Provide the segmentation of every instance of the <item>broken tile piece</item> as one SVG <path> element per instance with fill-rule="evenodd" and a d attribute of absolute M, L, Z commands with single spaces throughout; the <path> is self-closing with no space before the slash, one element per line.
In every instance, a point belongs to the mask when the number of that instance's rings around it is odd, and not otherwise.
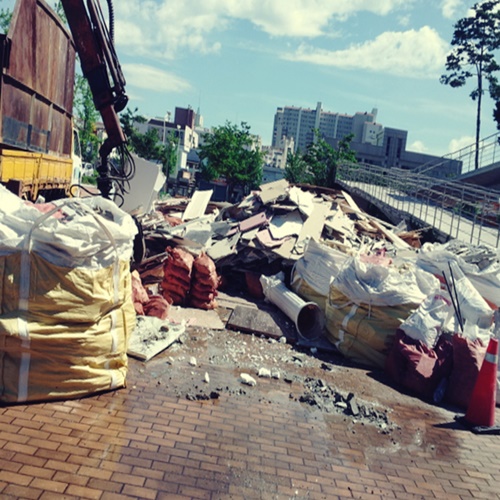
<path fill-rule="evenodd" d="M 269 227 L 270 232 L 273 238 L 280 239 L 289 236 L 299 235 L 302 229 L 303 224 L 303 220 L 298 210 L 295 210 L 285 215 L 276 215 L 272 217 Z"/>
<path fill-rule="evenodd" d="M 204 215 L 209 202 L 213 193 L 213 190 L 207 190 L 205 191 L 195 191 L 186 208 L 182 216 L 182 220 L 186 221 L 198 218 Z"/>
<path fill-rule="evenodd" d="M 239 228 L 242 233 L 250 230 L 256 227 L 259 227 L 265 224 L 267 224 L 268 220 L 265 212 L 261 212 L 244 220 L 239 223 Z"/>

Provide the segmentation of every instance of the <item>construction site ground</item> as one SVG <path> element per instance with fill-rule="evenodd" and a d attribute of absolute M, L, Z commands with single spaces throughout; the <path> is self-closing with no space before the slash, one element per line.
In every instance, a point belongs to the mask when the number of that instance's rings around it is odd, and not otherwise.
<path fill-rule="evenodd" d="M 392 385 L 383 372 L 355 366 L 331 350 L 301 347 L 289 337 L 286 343 L 267 337 L 207 326 L 188 326 L 179 341 L 146 362 L 130 357 L 127 388 L 75 400 L 0 407 L 0 498 L 58 499 L 87 498 L 100 500 L 118 498 L 157 499 L 193 498 L 224 499 L 442 498 L 447 499 L 500 498 L 500 436 L 473 434 L 456 421 L 457 409 L 434 405 L 404 393 Z M 242 382 L 242 373 L 251 376 L 257 385 L 248 385 Z M 219 308 L 218 314 L 225 320 L 231 311 Z M 496 421 L 500 423 L 500 410 L 496 408 Z"/>

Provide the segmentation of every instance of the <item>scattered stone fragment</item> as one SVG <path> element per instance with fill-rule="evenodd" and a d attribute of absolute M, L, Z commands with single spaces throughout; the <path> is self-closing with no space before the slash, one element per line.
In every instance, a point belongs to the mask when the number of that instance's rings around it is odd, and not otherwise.
<path fill-rule="evenodd" d="M 314 397 L 311 393 L 306 393 L 302 395 L 301 395 L 299 399 L 300 402 L 308 404 L 311 406 L 313 406 L 317 405 L 316 399 Z"/>
<path fill-rule="evenodd" d="M 251 376 L 249 374 L 243 373 L 241 375 L 240 373 L 240 378 L 241 382 L 247 385 L 252 386 L 256 386 L 257 384 L 256 380 Z"/>
<path fill-rule="evenodd" d="M 189 363 L 191 366 L 195 366 L 197 365 L 197 361 L 195 357 L 191 356 L 189 362 Z"/>
<path fill-rule="evenodd" d="M 271 378 L 271 372 L 269 369 L 265 368 L 260 368 L 258 372 L 258 376 L 262 378 Z"/>
<path fill-rule="evenodd" d="M 208 383 L 210 382 L 210 378 L 208 373 L 206 371 L 204 377 L 204 382 Z"/>
<path fill-rule="evenodd" d="M 336 406 L 343 409 L 347 409 L 348 406 L 347 403 L 346 403 L 342 401 L 339 401 L 335 403 L 335 407 Z"/>
<path fill-rule="evenodd" d="M 354 398 L 352 398 L 349 402 L 350 409 L 353 416 L 355 416 L 359 415 L 359 408 Z"/>
<path fill-rule="evenodd" d="M 285 336 L 283 336 L 279 338 L 279 342 L 282 344 L 288 343 L 287 342 L 287 340 Z"/>
<path fill-rule="evenodd" d="M 271 372 L 271 377 L 274 379 L 280 379 L 280 374 L 279 370 L 275 369 L 272 369 Z"/>

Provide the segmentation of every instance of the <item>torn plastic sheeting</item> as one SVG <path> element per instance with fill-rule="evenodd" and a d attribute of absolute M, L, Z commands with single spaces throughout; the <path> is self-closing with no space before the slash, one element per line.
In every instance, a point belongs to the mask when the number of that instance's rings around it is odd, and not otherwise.
<path fill-rule="evenodd" d="M 380 306 L 394 306 L 407 303 L 420 304 L 429 294 L 437 291 L 440 285 L 438 279 L 431 274 L 415 266 L 406 265 L 400 268 L 393 266 L 388 266 L 366 263 L 361 260 L 360 256 L 348 258 L 331 284 L 353 302 L 357 304 L 368 304 Z"/>
<path fill-rule="evenodd" d="M 322 244 L 311 238 L 308 243 L 304 255 L 295 264 L 292 271 L 291 288 L 300 296 L 310 301 L 316 302 L 321 308 L 325 312 L 331 283 L 348 257 L 346 254 Z"/>
<path fill-rule="evenodd" d="M 400 328 L 410 338 L 421 342 L 426 346 L 430 348 L 434 348 L 442 331 L 444 326 L 452 312 L 453 312 L 449 295 L 445 292 L 439 292 L 441 293 L 431 294 L 420 304 L 419 308 L 410 315 L 402 324 Z"/>
<path fill-rule="evenodd" d="M 0 255 L 5 255 L 23 248 L 29 236 L 30 251 L 35 252 L 53 264 L 70 268 L 80 267 L 93 268 L 107 267 L 113 263 L 117 254 L 125 260 L 131 259 L 133 251 L 133 239 L 137 232 L 137 228 L 131 216 L 117 207 L 115 203 L 100 197 L 76 198 L 55 201 L 52 205 L 54 209 L 42 215 L 33 204 L 24 201 L 0 185 Z"/>
<path fill-rule="evenodd" d="M 452 241 L 445 244 L 437 244 L 425 243 L 420 250 L 417 256 L 417 265 L 423 269 L 436 275 L 441 276 L 442 270 L 448 270 L 448 262 L 455 262 L 461 270 L 467 277 L 478 291 L 487 301 L 500 308 L 500 274 L 499 249 L 491 248 L 491 253 L 497 256 L 487 267 L 482 269 L 475 263 L 468 262 L 460 255 L 458 255 L 452 251 L 458 242 Z M 474 248 L 472 244 L 469 248 Z"/>
<path fill-rule="evenodd" d="M 260 279 L 265 297 L 287 315 L 294 323 L 298 332 L 303 338 L 310 339 L 316 338 L 322 333 L 324 326 L 324 320 L 323 313 L 316 303 L 310 302 L 306 302 L 293 292 L 286 287 L 279 275 L 269 277 L 262 275 Z"/>
<path fill-rule="evenodd" d="M 453 270 L 454 278 L 453 283 L 455 288 L 459 311 L 462 318 L 463 336 L 473 341 L 479 338 L 486 346 L 490 338 L 494 312 L 473 285 L 472 283 L 461 270 L 455 261 L 450 264 Z M 450 307 L 449 323 L 445 326 L 449 331 L 460 332 L 461 330 L 456 317 Z"/>

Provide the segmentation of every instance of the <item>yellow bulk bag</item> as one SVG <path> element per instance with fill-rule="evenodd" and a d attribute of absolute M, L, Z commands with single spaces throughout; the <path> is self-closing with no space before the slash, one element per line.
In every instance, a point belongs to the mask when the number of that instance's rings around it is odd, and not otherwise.
<path fill-rule="evenodd" d="M 397 329 L 418 305 L 412 304 L 403 304 L 395 306 L 371 306 L 367 304 L 356 304 L 332 286 L 326 308 L 326 336 L 339 350 L 347 358 L 366 366 L 384 368 L 386 357 L 392 346 Z"/>
<path fill-rule="evenodd" d="M 72 398 L 125 386 L 127 370 L 127 344 L 135 324 L 135 313 L 131 296 L 131 280 L 128 262 L 119 262 L 116 267 L 95 270 L 80 268 L 75 269 L 59 268 L 32 253 L 30 293 L 26 311 L 15 310 L 11 299 L 3 301 L 0 319 L 0 402 L 17 402 L 68 398 Z M 0 258 L 0 296 L 20 297 L 15 276 L 8 272 L 19 259 L 19 254 Z M 116 282 L 116 294 L 111 285 Z M 96 292 L 96 301 L 92 297 L 92 291 Z M 86 307 L 90 313 L 85 317 Z"/>
<path fill-rule="evenodd" d="M 3 192 L 0 204 L 0 234 L 8 235 L 0 243 L 0 402 L 20 402 L 72 398 L 121 387 L 126 384 L 128 339 L 135 325 L 135 311 L 133 306 L 129 265 L 133 239 L 136 229 L 131 217 L 106 200 L 61 200 L 45 214 L 38 216 L 37 210 L 14 199 L 6 202 Z"/>

